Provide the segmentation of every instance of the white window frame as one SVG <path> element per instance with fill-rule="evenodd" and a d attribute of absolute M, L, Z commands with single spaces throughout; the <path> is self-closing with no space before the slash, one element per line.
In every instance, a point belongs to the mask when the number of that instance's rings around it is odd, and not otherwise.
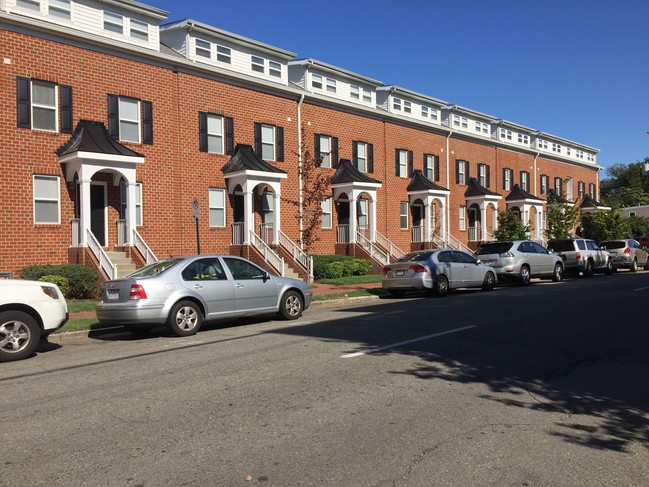
<path fill-rule="evenodd" d="M 464 128 L 464 129 L 468 128 L 468 119 L 467 117 L 463 117 L 459 115 L 453 115 L 453 125 L 457 127 Z"/>
<path fill-rule="evenodd" d="M 508 129 L 500 128 L 500 139 L 503 140 L 512 140 L 512 131 Z"/>
<path fill-rule="evenodd" d="M 216 44 L 216 61 L 224 63 L 231 64 L 232 60 L 232 51 L 230 47 Z"/>
<path fill-rule="evenodd" d="M 350 87 L 350 96 L 352 99 L 356 99 L 360 100 L 360 90 L 361 88 L 357 85 L 351 84 Z"/>
<path fill-rule="evenodd" d="M 555 177 L 554 180 L 554 190 L 557 194 L 558 196 L 562 197 L 562 193 L 561 189 L 562 189 L 563 182 L 562 178 L 558 177 Z"/>
<path fill-rule="evenodd" d="M 547 141 L 539 139 L 538 141 L 537 139 L 537 148 L 539 149 L 546 150 L 548 149 L 548 145 Z"/>
<path fill-rule="evenodd" d="M 320 147 L 321 165 L 320 167 L 325 168 L 331 168 L 331 136 L 319 134 Z"/>
<path fill-rule="evenodd" d="M 464 205 L 460 205 L 459 208 L 459 227 L 460 231 L 465 231 L 466 229 L 466 206 Z"/>
<path fill-rule="evenodd" d="M 368 219 L 369 212 L 368 207 L 369 209 L 368 200 L 366 199 L 358 199 L 357 202 L 357 223 L 359 229 L 364 229 L 369 228 L 369 217 Z"/>
<path fill-rule="evenodd" d="M 141 143 L 141 103 L 139 99 L 118 96 L 119 118 L 118 122 L 119 126 L 119 137 L 120 141 L 124 141 L 136 143 Z M 123 103 L 133 103 L 137 104 L 137 113 L 136 118 L 130 119 L 125 117 L 124 114 L 127 110 L 123 109 Z M 123 128 L 125 124 L 137 126 L 137 140 L 132 140 L 123 137 L 126 132 Z"/>
<path fill-rule="evenodd" d="M 209 222 L 209 226 L 212 227 L 224 228 L 226 225 L 226 203 L 227 199 L 226 190 L 221 188 L 209 188 L 208 202 Z"/>
<path fill-rule="evenodd" d="M 269 75 L 273 77 L 281 78 L 282 76 L 282 67 L 281 63 L 272 60 L 268 60 L 268 65 Z"/>
<path fill-rule="evenodd" d="M 315 89 L 322 90 L 324 86 L 324 79 L 322 75 L 314 73 L 312 73 L 311 76 L 311 85 L 312 89 Z"/>
<path fill-rule="evenodd" d="M 520 187 L 525 191 L 529 191 L 529 173 L 523 170 L 520 174 L 520 179 L 521 177 L 520 183 Z"/>
<path fill-rule="evenodd" d="M 337 83 L 335 79 L 331 78 L 326 78 L 325 84 L 326 86 L 326 91 L 332 93 L 336 93 L 337 91 Z"/>
<path fill-rule="evenodd" d="M 322 213 L 321 220 L 321 227 L 325 229 L 330 229 L 333 227 L 332 210 L 332 197 L 324 197 L 321 202 Z"/>
<path fill-rule="evenodd" d="M 195 56 L 199 58 L 212 59 L 212 43 L 203 39 L 195 38 L 194 41 L 194 48 Z"/>
<path fill-rule="evenodd" d="M 129 19 L 129 36 L 134 39 L 137 39 L 143 41 L 149 41 L 149 24 L 145 22 L 135 19 Z"/>
<path fill-rule="evenodd" d="M 402 202 L 404 201 L 400 202 L 400 229 L 405 230 L 409 229 L 409 203 L 407 202 Z"/>
<path fill-rule="evenodd" d="M 393 100 L 393 110 L 398 111 L 402 111 L 402 101 L 400 98 L 394 97 Z"/>
<path fill-rule="evenodd" d="M 404 113 L 412 113 L 412 104 L 411 102 L 407 100 L 403 100 L 403 109 Z"/>
<path fill-rule="evenodd" d="M 510 191 L 512 187 L 512 174 L 513 174 L 511 169 L 505 169 L 504 174 L 504 182 L 503 186 L 505 191 Z"/>
<path fill-rule="evenodd" d="M 407 177 L 408 163 L 408 150 L 398 149 L 399 161 L 399 172 L 398 177 L 405 178 Z"/>
<path fill-rule="evenodd" d="M 482 186 L 486 188 L 487 186 L 486 165 L 484 164 L 478 164 L 478 181 Z"/>
<path fill-rule="evenodd" d="M 562 146 L 560 144 L 556 143 L 552 143 L 552 151 L 555 152 L 561 153 Z"/>
<path fill-rule="evenodd" d="M 109 11 L 103 10 L 103 28 L 104 30 L 118 34 L 124 35 L 124 16 Z"/>
<path fill-rule="evenodd" d="M 485 134 L 489 134 L 489 124 L 485 123 L 486 122 L 475 121 L 475 128 L 476 132 Z"/>
<path fill-rule="evenodd" d="M 546 175 L 541 175 L 540 180 L 540 194 L 542 195 L 546 195 L 548 191 L 548 182 L 549 177 Z"/>
<path fill-rule="evenodd" d="M 42 175 L 33 175 L 33 218 L 34 224 L 41 225 L 57 225 L 61 223 L 60 182 L 60 176 Z M 43 221 L 41 216 L 39 220 L 37 208 L 40 204 L 46 204 L 48 208 L 52 202 L 56 204 L 56 221 L 51 220 Z M 37 180 L 45 182 L 44 185 L 52 185 L 52 188 L 46 188 L 48 192 L 53 192 L 52 189 L 56 186 L 56 196 L 43 195 L 37 194 Z"/>
<path fill-rule="evenodd" d="M 566 198 L 570 201 L 574 200 L 573 199 L 573 179 L 574 178 L 570 177 L 566 179 L 566 184 L 565 182 L 566 188 Z"/>
<path fill-rule="evenodd" d="M 136 226 L 143 226 L 143 196 L 142 198 L 143 187 L 142 183 L 136 183 L 135 188 L 135 204 Z"/>
<path fill-rule="evenodd" d="M 30 96 L 31 128 L 34 130 L 38 130 L 50 132 L 59 132 L 59 126 L 58 85 L 55 83 L 37 80 L 30 80 Z M 54 95 L 54 105 L 43 104 L 35 102 L 34 91 L 34 85 L 36 85 L 53 89 Z M 46 110 L 54 113 L 54 128 L 39 127 L 35 126 L 36 117 L 34 113 L 35 110 Z"/>
<path fill-rule="evenodd" d="M 425 154 L 424 157 L 424 173 L 425 177 L 432 181 L 433 180 L 435 175 L 434 172 L 434 156 L 431 154 Z"/>
<path fill-rule="evenodd" d="M 49 0 L 48 5 L 48 14 L 54 17 L 66 19 L 71 21 L 71 5 L 70 0 Z"/>
<path fill-rule="evenodd" d="M 373 102 L 372 101 L 372 93 L 369 89 L 361 87 L 362 97 L 363 101 L 369 103 Z"/>
<path fill-rule="evenodd" d="M 363 142 L 357 142 L 357 170 L 362 173 L 367 173 L 368 168 L 367 153 L 367 143 Z"/>
<path fill-rule="evenodd" d="M 224 154 L 224 136 L 225 126 L 224 128 L 225 121 L 223 116 L 211 114 L 207 113 L 206 116 L 207 147 L 207 153 Z M 211 146 L 210 142 L 220 144 L 220 150 L 211 150 Z M 220 123 L 220 132 L 217 130 L 209 130 L 212 129 L 217 129 L 215 122 Z"/>
<path fill-rule="evenodd" d="M 16 6 L 31 10 L 35 10 L 40 12 L 41 4 L 42 3 L 38 0 L 16 0 Z"/>
<path fill-rule="evenodd" d="M 265 160 L 275 161 L 276 155 L 276 127 L 272 125 L 265 124 L 261 124 L 261 141 L 262 151 L 261 158 Z M 268 140 L 267 136 L 272 133 L 272 140 Z M 266 157 L 270 149 L 271 153 L 271 157 Z"/>
<path fill-rule="evenodd" d="M 251 55 L 251 70 L 254 72 L 265 74 L 265 59 L 259 56 L 253 55 Z"/>
<path fill-rule="evenodd" d="M 526 144 L 529 145 L 530 138 L 529 135 L 525 134 L 518 133 L 517 135 L 518 137 L 518 142 L 522 144 Z"/>
<path fill-rule="evenodd" d="M 467 184 L 466 177 L 466 165 L 465 167 L 466 162 L 462 160 L 458 160 L 460 161 L 457 161 L 458 167 L 458 181 L 457 183 L 461 185 Z"/>

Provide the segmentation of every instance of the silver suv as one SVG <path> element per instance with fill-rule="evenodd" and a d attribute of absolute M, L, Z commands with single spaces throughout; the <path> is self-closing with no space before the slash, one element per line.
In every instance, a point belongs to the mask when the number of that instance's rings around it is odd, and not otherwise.
<path fill-rule="evenodd" d="M 548 241 L 547 247 L 550 251 L 560 255 L 564 263 L 566 272 L 576 276 L 581 273 L 586 277 L 590 277 L 598 270 L 610 275 L 613 271 L 613 261 L 609 252 L 599 246 L 595 241 L 587 239 L 575 238 L 577 239 L 557 239 Z"/>
<path fill-rule="evenodd" d="M 508 279 L 516 279 L 521 285 L 529 285 L 531 277 L 540 277 L 551 278 L 556 282 L 562 281 L 564 266 L 560 257 L 551 253 L 541 245 L 530 240 L 510 240 L 485 243 L 478 249 L 475 255 L 479 258 L 481 262 L 492 266 L 501 280 Z"/>

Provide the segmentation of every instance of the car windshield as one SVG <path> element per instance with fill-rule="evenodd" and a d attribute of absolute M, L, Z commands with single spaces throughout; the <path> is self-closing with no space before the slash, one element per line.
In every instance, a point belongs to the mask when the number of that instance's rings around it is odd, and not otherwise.
<path fill-rule="evenodd" d="M 547 247 L 552 250 L 556 252 L 574 251 L 575 250 L 574 246 L 573 241 L 569 240 L 563 241 L 552 241 L 548 243 Z"/>
<path fill-rule="evenodd" d="M 159 275 L 183 260 L 183 258 L 173 258 L 159 261 L 141 268 L 130 274 L 126 277 L 143 277 L 154 276 Z"/>
<path fill-rule="evenodd" d="M 601 242 L 600 246 L 605 247 L 608 249 L 618 249 L 625 248 L 626 246 L 626 242 L 624 241 L 604 241 L 606 242 Z"/>
<path fill-rule="evenodd" d="M 415 252 L 407 254 L 396 260 L 395 262 L 403 262 L 420 261 L 424 261 L 428 259 L 433 252 Z"/>
<path fill-rule="evenodd" d="M 495 243 L 491 243 L 485 244 L 480 247 L 476 253 L 476 255 L 499 254 L 508 252 L 512 248 L 513 242 L 497 242 Z"/>

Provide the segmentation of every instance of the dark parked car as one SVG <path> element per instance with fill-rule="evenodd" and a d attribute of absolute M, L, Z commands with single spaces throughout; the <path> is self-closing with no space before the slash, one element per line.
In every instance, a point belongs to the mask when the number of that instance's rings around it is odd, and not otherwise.
<path fill-rule="evenodd" d="M 171 258 L 144 267 L 124 278 L 104 282 L 101 287 L 101 300 L 95 307 L 100 324 L 119 324 L 136 333 L 145 331 L 157 324 L 166 324 L 177 336 L 187 336 L 196 333 L 204 320 L 260 315 L 277 313 L 282 317 L 289 320 L 298 319 L 311 302 L 312 293 L 305 282 L 297 279 L 276 277 L 246 259 L 228 255 L 200 255 L 196 256 Z"/>
<path fill-rule="evenodd" d="M 538 243 L 528 240 L 510 240 L 508 241 L 489 242 L 484 244 L 477 250 L 476 255 L 485 264 L 492 266 L 500 279 L 516 279 L 521 285 L 529 285 L 531 277 L 547 277 L 557 282 L 562 280 L 564 268 L 561 258 L 555 254 L 551 253 Z"/>
<path fill-rule="evenodd" d="M 480 287 L 485 290 L 492 290 L 496 283 L 496 272 L 489 266 L 483 264 L 474 257 L 462 251 L 449 249 L 435 249 L 408 253 L 392 263 L 383 268 L 382 287 L 393 295 L 400 295 L 407 291 L 416 290 L 429 290 L 440 296 L 446 295 L 449 289 L 469 287 Z"/>

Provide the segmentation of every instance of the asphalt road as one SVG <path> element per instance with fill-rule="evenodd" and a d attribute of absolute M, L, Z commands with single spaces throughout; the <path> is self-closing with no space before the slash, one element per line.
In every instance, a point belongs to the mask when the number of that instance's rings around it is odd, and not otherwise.
<path fill-rule="evenodd" d="M 64 485 L 115 486 L 521 486 L 649 486 L 649 272 L 621 273 L 554 283 L 536 281 L 529 287 L 505 286 L 492 292 L 460 291 L 441 298 L 386 299 L 349 306 L 319 306 L 308 310 L 299 322 L 257 320 L 212 324 L 192 338 L 173 338 L 162 329 L 145 340 L 124 333 L 98 333 L 88 338 L 70 338 L 41 348 L 39 354 L 25 361 L 0 365 L 1 464 L 0 486 Z"/>

